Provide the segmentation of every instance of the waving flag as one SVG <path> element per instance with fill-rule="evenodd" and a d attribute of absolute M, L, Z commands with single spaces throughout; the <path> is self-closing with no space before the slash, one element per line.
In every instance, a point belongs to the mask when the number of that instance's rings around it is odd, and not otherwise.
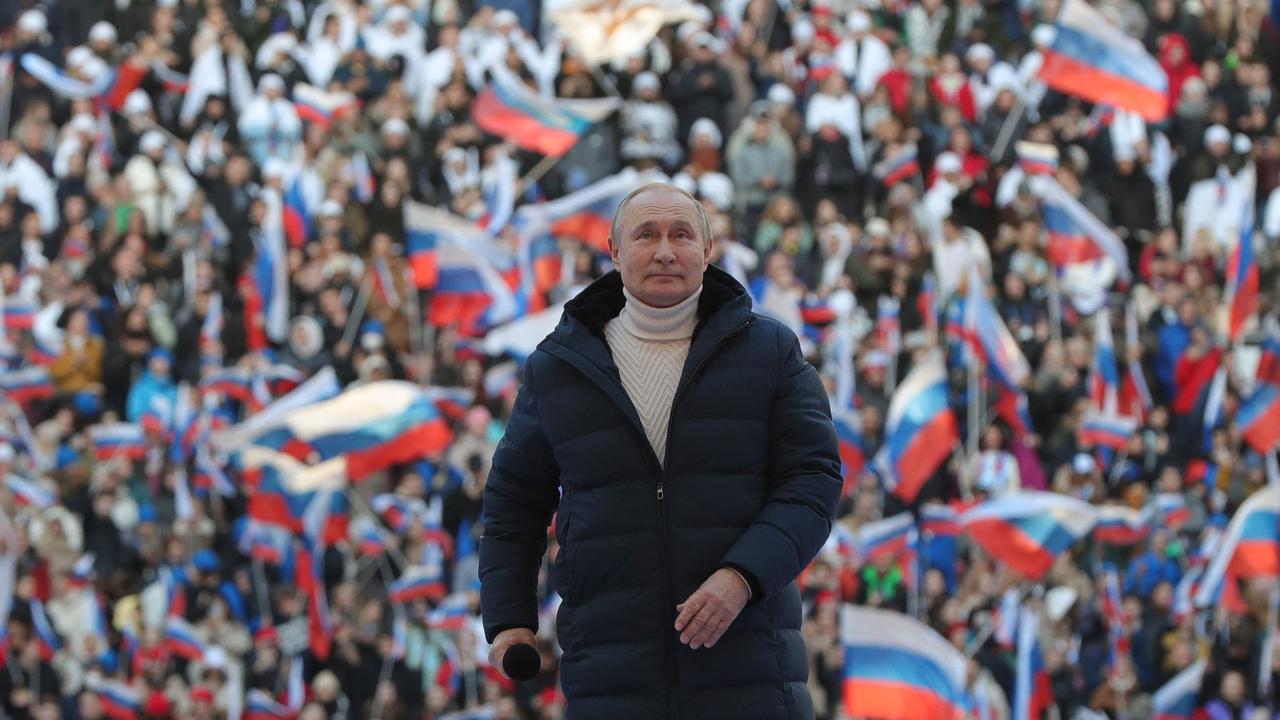
<path fill-rule="evenodd" d="M 372 509 L 381 515 L 389 526 L 398 533 L 402 534 L 408 532 L 415 521 L 426 517 L 427 509 L 421 499 L 408 497 L 387 493 L 383 493 L 374 497 L 371 502 Z"/>
<path fill-rule="evenodd" d="M 423 204 L 409 201 L 404 204 L 404 217 L 408 258 L 415 284 L 420 291 L 434 288 L 439 278 L 438 249 L 454 236 L 467 236 L 478 242 L 487 242 L 482 228 L 451 213 Z"/>
<path fill-rule="evenodd" d="M 1207 665 L 1207 660 L 1201 659 L 1181 671 L 1153 694 L 1151 702 L 1154 720 L 1191 720 L 1195 716 L 1196 700 L 1201 688 L 1203 678 Z"/>
<path fill-rule="evenodd" d="M 438 271 L 437 283 L 430 298 L 428 316 L 431 323 L 439 327 L 457 325 L 460 333 L 469 336 L 480 335 L 484 329 L 510 320 L 516 315 L 516 301 L 511 289 L 495 268 L 486 258 L 463 248 L 445 244 L 437 249 Z"/>
<path fill-rule="evenodd" d="M 929 627 L 910 617 L 893 611 L 847 605 L 842 608 L 840 627 L 845 650 L 844 677 L 845 712 L 854 717 L 891 718 L 898 720 L 959 720 L 964 717 L 966 660 L 953 646 Z"/>
<path fill-rule="evenodd" d="M 408 569 L 405 575 L 391 584 L 389 588 L 389 598 L 391 602 L 398 604 L 405 604 L 418 599 L 439 599 L 445 595 L 445 586 L 442 578 L 419 567 L 415 566 Z"/>
<path fill-rule="evenodd" d="M 53 397 L 55 390 L 48 367 L 33 365 L 16 370 L 0 371 L 0 393 L 12 400 L 25 407 L 36 401 Z"/>
<path fill-rule="evenodd" d="M 1280 444 L 1280 386 L 1270 383 L 1259 383 L 1246 401 L 1242 404 L 1237 413 L 1236 422 L 1243 437 L 1254 450 L 1263 455 L 1270 453 Z"/>
<path fill-rule="evenodd" d="M 246 696 L 246 705 L 243 720 L 289 720 L 295 717 L 297 713 L 278 702 L 263 689 L 254 688 L 249 690 Z"/>
<path fill-rule="evenodd" d="M 165 618 L 165 642 L 168 648 L 175 654 L 188 660 L 200 660 L 205 655 L 205 645 L 192 626 L 180 617 L 171 615 Z"/>
<path fill-rule="evenodd" d="M 1057 169 L 1059 165 L 1059 153 L 1057 147 L 1051 144 L 1034 143 L 1026 141 L 1018 141 L 1015 145 L 1015 151 L 1019 168 L 1027 175 L 1052 175 Z"/>
<path fill-rule="evenodd" d="M 914 520 L 910 514 L 905 512 L 894 516 L 865 524 L 859 528 L 855 537 L 855 548 L 865 563 L 899 555 L 907 548 L 911 533 L 914 528 Z"/>
<path fill-rule="evenodd" d="M 1143 541 L 1148 537 L 1152 529 L 1153 514 L 1149 509 L 1137 510 L 1123 506 L 1105 505 L 1098 508 L 1098 522 L 1092 534 L 1095 539 L 1111 545 L 1130 546 Z"/>
<path fill-rule="evenodd" d="M 4 479 L 5 485 L 18 504 L 39 510 L 43 510 L 53 505 L 56 501 L 55 495 L 35 482 L 25 479 L 13 474 L 7 474 Z"/>
<path fill-rule="evenodd" d="M 873 175 L 886 187 L 891 187 L 904 180 L 918 174 L 920 170 L 919 158 L 917 146 L 912 142 L 901 146 L 895 154 L 883 160 L 875 165 L 872 170 Z"/>
<path fill-rule="evenodd" d="M 1054 694 L 1039 643 L 1040 622 L 1038 613 L 1033 609 L 1025 607 L 1020 609 L 1018 620 L 1016 666 L 1013 711 L 1013 720 L 1039 720 L 1048 708 L 1054 704 Z"/>
<path fill-rule="evenodd" d="M 1125 449 L 1130 438 L 1137 429 L 1136 422 L 1133 418 L 1089 412 L 1085 416 L 1077 433 L 1077 441 L 1083 446 L 1108 448 L 1117 452 Z"/>
<path fill-rule="evenodd" d="M 1226 289 L 1224 295 L 1228 315 L 1227 334 L 1228 342 L 1234 343 L 1238 340 L 1247 321 L 1257 313 L 1259 302 L 1259 270 L 1254 256 L 1252 223 L 1249 223 L 1231 253 L 1226 270 Z"/>
<path fill-rule="evenodd" d="M 262 310 L 267 336 L 272 342 L 283 343 L 288 333 L 290 293 L 282 199 L 277 192 L 265 193 L 267 200 L 267 219 L 261 233 L 254 237 L 255 254 L 251 272 L 249 276 L 263 304 Z"/>
<path fill-rule="evenodd" d="M 1236 511 L 1223 535 L 1207 568 L 1195 601 L 1197 607 L 1208 607 L 1238 579 L 1261 577 L 1273 578 L 1280 577 L 1280 485 L 1268 485 L 1247 498 Z"/>
<path fill-rule="evenodd" d="M 886 489 L 906 502 L 912 502 L 931 475 L 949 455 L 959 436 L 957 421 L 948 403 L 946 377 L 941 356 L 935 353 L 914 368 L 893 395 L 885 422 L 885 444 L 877 456 L 876 463 L 882 474 Z"/>
<path fill-rule="evenodd" d="M 35 312 L 33 308 L 26 304 L 7 301 L 0 308 L 0 313 L 3 317 L 3 326 L 6 331 L 31 331 L 34 325 Z"/>
<path fill-rule="evenodd" d="M 863 435 L 860 415 L 854 410 L 832 410 L 832 417 L 837 436 L 843 480 L 842 496 L 847 496 L 853 489 L 854 485 L 865 467 L 867 451 L 865 439 Z"/>
<path fill-rule="evenodd" d="M 47 662 L 51 661 L 56 654 L 62 649 L 62 642 L 49 620 L 46 614 L 44 605 L 40 600 L 32 599 L 29 604 L 35 638 L 38 643 L 41 658 Z"/>
<path fill-rule="evenodd" d="M 483 131 L 499 136 L 523 149 L 549 156 L 561 156 L 574 146 L 591 127 L 613 113 L 621 104 L 620 99 L 568 100 L 544 97 L 528 87 L 517 77 L 508 71 L 498 69 L 492 75 L 492 81 L 476 98 L 471 107 L 471 118 Z"/>
<path fill-rule="evenodd" d="M 1181 493 L 1160 493 L 1155 496 L 1152 506 L 1156 513 L 1158 521 L 1165 528 L 1176 531 L 1188 522 L 1191 516 L 1190 509 Z"/>
<path fill-rule="evenodd" d="M 1091 407 L 1102 414 L 1115 414 L 1119 391 L 1119 382 L 1115 349 L 1112 335 L 1109 310 L 1103 306 L 1095 316 L 1095 327 L 1094 362 L 1091 374 L 1090 387 Z"/>
<path fill-rule="evenodd" d="M 1041 211 L 1045 227 L 1049 236 L 1048 257 L 1058 267 L 1091 262 L 1104 257 L 1111 257 L 1122 280 L 1128 281 L 1130 276 L 1127 250 L 1116 234 L 1093 215 L 1051 176 L 1032 176 L 1029 181 L 1032 191 L 1041 201 Z"/>
<path fill-rule="evenodd" d="M 464 628 L 472 618 L 466 594 L 456 593 L 443 598 L 436 607 L 429 611 L 426 620 L 427 627 L 434 629 L 454 631 Z"/>
<path fill-rule="evenodd" d="M 103 714 L 112 720 L 136 720 L 141 713 L 142 703 L 138 693 L 135 689 L 121 682 L 106 680 L 91 677 L 86 680 L 86 688 L 98 696 Z"/>
<path fill-rule="evenodd" d="M 88 430 L 95 460 L 109 460 L 117 456 L 135 460 L 143 460 L 147 451 L 146 436 L 141 424 L 117 422 L 116 423 L 93 425 Z"/>
<path fill-rule="evenodd" d="M 622 199 L 633 190 L 648 183 L 665 180 L 666 176 L 658 170 L 636 171 L 631 167 L 555 200 L 548 202 L 522 206 L 516 212 L 521 230 L 521 262 L 526 265 L 532 262 L 532 242 L 540 236 L 571 237 L 600 252 L 607 253 L 610 224 Z"/>
<path fill-rule="evenodd" d="M 293 179 L 284 195 L 282 208 L 284 229 L 285 236 L 290 246 L 296 248 L 303 247 L 311 235 L 311 212 L 307 205 L 305 197 L 301 186 L 302 176 L 298 175 Z"/>
<path fill-rule="evenodd" d="M 920 508 L 921 530 L 936 537 L 951 537 L 959 534 L 959 527 L 957 521 L 958 513 L 955 507 L 936 503 L 927 503 Z"/>
<path fill-rule="evenodd" d="M 681 23 L 690 20 L 702 22 L 693 4 L 687 0 L 641 0 L 619 4 L 597 0 L 570 0 L 556 3 L 550 15 L 559 31 L 570 40 L 577 53 L 590 65 L 599 66 L 611 61 L 624 60 L 644 50 L 663 26 Z"/>
<path fill-rule="evenodd" d="M 332 399 L 302 407 L 288 414 L 282 426 L 264 433 L 256 442 L 264 447 L 287 453 L 300 460 L 314 453 L 322 461 L 340 457 L 345 457 L 346 471 L 354 481 L 391 465 L 443 452 L 451 440 L 451 431 L 429 395 L 418 385 L 406 381 L 388 380 L 355 387 Z"/>
<path fill-rule="evenodd" d="M 986 285 L 977 271 L 970 273 L 968 291 L 964 305 L 966 334 L 976 354 L 1003 387 L 1013 390 L 1017 390 L 1030 374 L 1030 366 L 1018 345 L 988 297 Z"/>
<path fill-rule="evenodd" d="M 1086 503 L 1071 497 L 1045 492 L 1025 491 L 1021 493 L 983 502 L 958 518 L 959 525 L 991 556 L 1034 581 L 1044 577 L 1056 557 L 1093 529 L 1097 519 L 1096 511 Z"/>
<path fill-rule="evenodd" d="M 1117 108 L 1135 112 L 1151 123 L 1161 122 L 1169 114 L 1168 79 L 1160 64 L 1149 55 L 1139 41 L 1123 33 L 1083 0 L 1065 0 L 1057 17 L 1053 42 L 1043 50 L 1044 59 L 1038 76 L 1052 89 L 1096 103 L 1107 103 Z"/>
<path fill-rule="evenodd" d="M 901 349 L 901 326 L 899 317 L 900 305 L 898 299 L 883 295 L 877 299 L 876 335 L 880 348 L 890 355 L 897 355 Z"/>
<path fill-rule="evenodd" d="M 296 112 L 301 119 L 327 127 L 335 120 L 359 109 L 360 104 L 358 98 L 351 92 L 331 92 L 320 89 L 306 83 L 298 82 L 293 87 L 293 99 Z"/>

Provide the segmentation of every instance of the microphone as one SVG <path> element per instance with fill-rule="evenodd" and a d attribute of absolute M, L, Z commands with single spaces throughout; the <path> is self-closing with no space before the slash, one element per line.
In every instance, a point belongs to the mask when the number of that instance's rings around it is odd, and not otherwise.
<path fill-rule="evenodd" d="M 508 648 L 503 657 L 502 663 L 503 669 L 507 676 L 516 681 L 527 681 L 532 679 L 540 672 L 541 660 L 539 653 L 533 646 L 526 643 L 519 643 Z"/>

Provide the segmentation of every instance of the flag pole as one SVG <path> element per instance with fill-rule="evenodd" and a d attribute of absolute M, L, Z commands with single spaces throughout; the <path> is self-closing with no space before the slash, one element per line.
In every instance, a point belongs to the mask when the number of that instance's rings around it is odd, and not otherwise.
<path fill-rule="evenodd" d="M 350 353 L 351 345 L 363 319 L 372 290 L 372 282 L 366 277 L 362 283 L 354 306 L 351 313 L 347 319 L 347 322 L 341 342 L 348 346 L 348 354 Z"/>
<path fill-rule="evenodd" d="M 517 181 L 516 188 L 516 196 L 523 195 L 529 187 L 540 179 L 560 160 L 561 156 L 551 155 L 547 155 Z"/>
<path fill-rule="evenodd" d="M 258 603 L 260 616 L 266 618 L 269 625 L 274 626 L 274 620 L 266 588 L 268 584 L 265 571 L 259 558 L 251 555 L 251 560 L 255 589 L 256 599 Z"/>

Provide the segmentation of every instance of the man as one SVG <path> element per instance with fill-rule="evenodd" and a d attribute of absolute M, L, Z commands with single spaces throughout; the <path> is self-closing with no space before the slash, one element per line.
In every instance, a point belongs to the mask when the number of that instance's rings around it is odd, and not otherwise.
<path fill-rule="evenodd" d="M 621 202 L 609 238 L 615 269 L 567 304 L 560 324 L 529 359 L 511 420 L 494 456 L 484 498 L 486 523 L 480 549 L 482 613 L 495 667 L 515 643 L 533 644 L 538 620 L 535 587 L 553 511 L 559 548 L 552 574 L 562 600 L 557 623 L 568 718 L 644 719 L 669 718 L 813 718 L 795 578 L 827 539 L 841 483 L 836 443 L 825 393 L 815 370 L 803 359 L 794 333 L 776 321 L 753 313 L 745 288 L 709 263 L 713 240 L 705 213 L 691 195 L 666 184 L 651 184 L 634 191 Z"/>

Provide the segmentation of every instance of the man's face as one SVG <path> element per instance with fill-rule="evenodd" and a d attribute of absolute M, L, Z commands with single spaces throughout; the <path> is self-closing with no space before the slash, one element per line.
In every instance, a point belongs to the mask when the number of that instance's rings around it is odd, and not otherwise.
<path fill-rule="evenodd" d="M 614 266 L 621 273 L 624 286 L 643 303 L 655 307 L 669 307 L 685 299 L 700 286 L 711 255 L 712 239 L 704 237 L 697 210 L 689 198 L 673 189 L 655 188 L 632 197 L 617 225 L 617 237 L 610 237 L 610 250 Z"/>

